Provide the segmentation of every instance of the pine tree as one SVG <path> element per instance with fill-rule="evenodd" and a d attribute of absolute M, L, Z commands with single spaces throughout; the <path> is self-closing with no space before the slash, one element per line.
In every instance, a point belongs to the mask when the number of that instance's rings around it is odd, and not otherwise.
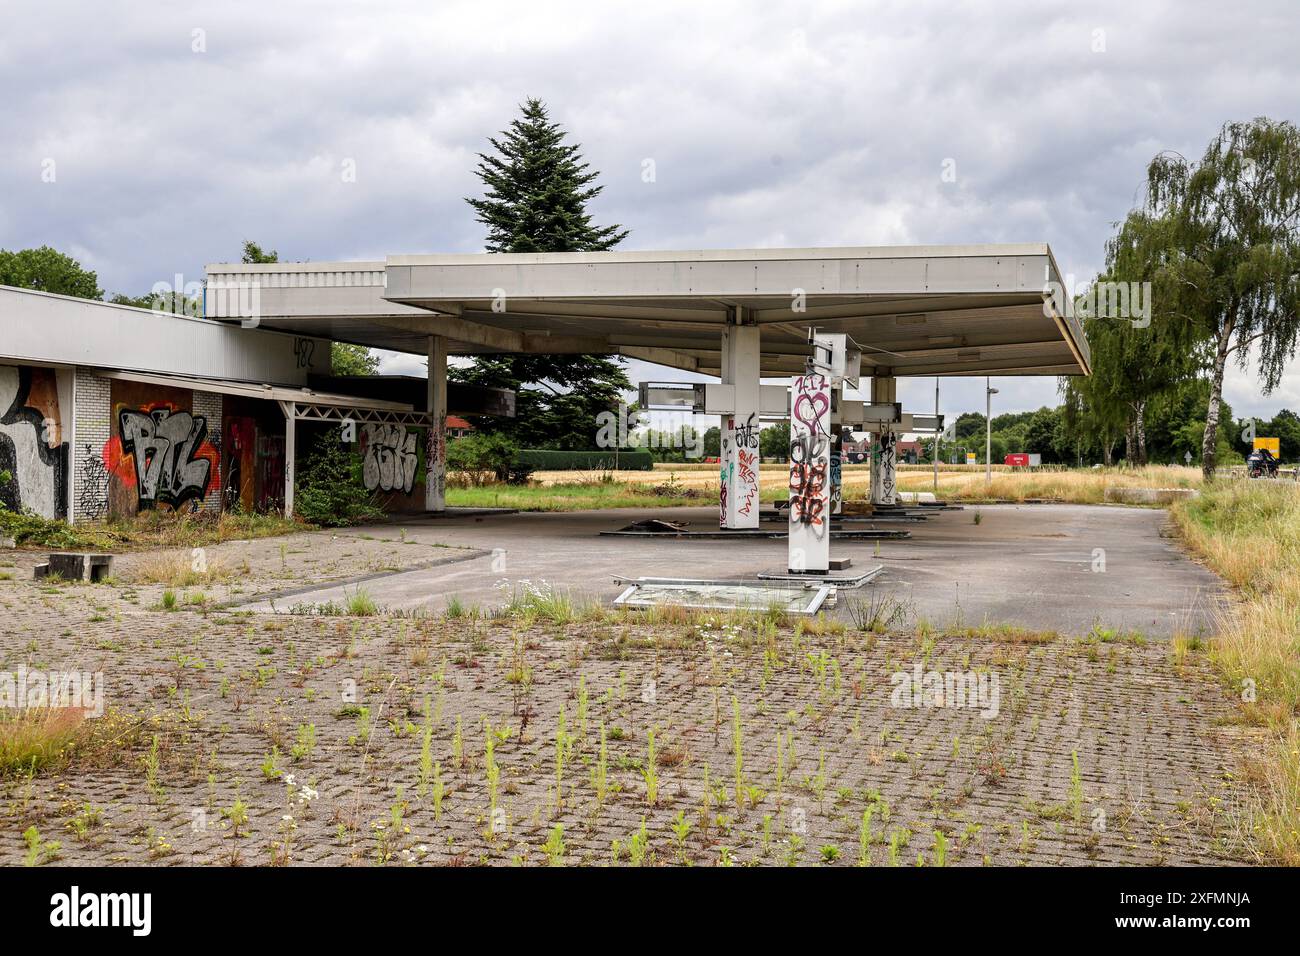
<path fill-rule="evenodd" d="M 550 120 L 543 102 L 532 97 L 521 106 L 522 116 L 498 137 L 488 138 L 498 155 L 479 154 L 478 175 L 486 187 L 484 199 L 467 199 L 489 231 L 485 247 L 489 252 L 506 253 L 602 251 L 611 249 L 629 234 L 619 225 L 596 227 L 585 208 L 604 188 L 593 184 L 598 176 L 581 157 L 578 144 L 566 143 L 563 128 Z"/>
<path fill-rule="evenodd" d="M 545 104 L 532 97 L 521 106 L 521 114 L 500 136 L 488 138 L 495 152 L 480 154 L 477 172 L 485 187 L 484 198 L 466 198 L 487 230 L 486 251 L 494 253 L 531 253 L 601 251 L 612 249 L 629 233 L 619 225 L 595 226 L 586 206 L 604 187 L 595 184 L 598 175 L 581 157 L 579 144 L 566 142 L 566 132 L 549 118 Z M 615 409 L 630 385 L 621 360 L 599 355 L 523 355 L 479 356 L 471 366 L 449 368 L 449 376 L 455 381 L 513 389 L 518 393 L 515 419 L 476 419 L 479 429 L 505 432 L 536 447 L 580 449 L 593 447 L 598 412 Z"/>

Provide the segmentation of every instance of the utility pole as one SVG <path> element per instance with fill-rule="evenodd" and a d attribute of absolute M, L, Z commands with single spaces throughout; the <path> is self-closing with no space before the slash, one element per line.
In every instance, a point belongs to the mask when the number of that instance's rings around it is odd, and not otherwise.
<path fill-rule="evenodd" d="M 940 378 L 936 375 L 935 394 L 935 418 L 936 430 L 934 434 L 933 456 L 933 490 L 937 499 L 939 466 L 938 468 L 941 432 L 937 427 L 938 423 L 939 409 L 939 398 Z"/>

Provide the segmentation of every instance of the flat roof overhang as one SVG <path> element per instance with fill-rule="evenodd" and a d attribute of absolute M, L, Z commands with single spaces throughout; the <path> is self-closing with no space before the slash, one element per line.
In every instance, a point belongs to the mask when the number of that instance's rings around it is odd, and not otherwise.
<path fill-rule="evenodd" d="M 263 325 L 422 354 L 428 334 L 447 336 L 454 354 L 589 352 L 615 354 L 711 375 L 720 375 L 721 329 L 737 314 L 761 327 L 762 375 L 784 377 L 803 371 L 809 328 L 849 334 L 862 348 L 864 375 L 1076 375 L 1090 372 L 1088 344 L 1077 321 L 1055 309 L 1050 290 L 1062 288 L 1059 271 L 1047 244 L 1003 245 L 522 254 L 398 255 L 384 262 L 209 267 L 210 284 L 252 282 L 261 285 Z M 207 314 L 224 318 L 218 295 Z"/>

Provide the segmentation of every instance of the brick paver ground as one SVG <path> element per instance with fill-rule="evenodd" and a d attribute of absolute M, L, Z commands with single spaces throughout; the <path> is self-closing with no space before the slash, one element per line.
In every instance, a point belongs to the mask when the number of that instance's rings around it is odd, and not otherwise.
<path fill-rule="evenodd" d="M 21 863 L 29 826 L 59 846 L 59 863 L 187 864 L 614 863 L 857 864 L 864 850 L 871 864 L 1213 864 L 1250 859 L 1237 839 L 1238 763 L 1244 745 L 1227 699 L 1198 651 L 1179 656 L 1170 644 L 1100 637 L 1042 642 L 1009 636 L 870 635 L 837 626 L 803 629 L 756 620 L 713 622 L 593 612 L 561 624 L 527 613 L 493 618 L 234 614 L 216 605 L 270 590 L 445 560 L 446 550 L 345 534 L 320 533 L 208 548 L 207 558 L 228 568 L 221 581 L 174 589 L 176 610 L 163 608 L 164 585 L 131 583 L 152 555 L 120 559 L 113 585 L 33 582 L 26 551 L 0 558 L 0 669 L 103 671 L 109 715 L 92 722 L 93 740 L 65 766 L 0 782 L 0 865 Z M 895 676 L 955 672 L 998 681 L 996 716 L 971 707 L 899 706 Z M 648 775 L 651 730 L 657 771 Z"/>

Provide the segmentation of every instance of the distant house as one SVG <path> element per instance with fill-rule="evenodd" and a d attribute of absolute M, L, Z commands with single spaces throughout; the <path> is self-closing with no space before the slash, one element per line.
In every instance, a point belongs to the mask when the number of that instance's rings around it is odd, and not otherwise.
<path fill-rule="evenodd" d="M 448 415 L 446 419 L 446 436 L 449 438 L 456 438 L 465 437 L 475 430 L 473 426 L 466 420 L 458 416 Z"/>

